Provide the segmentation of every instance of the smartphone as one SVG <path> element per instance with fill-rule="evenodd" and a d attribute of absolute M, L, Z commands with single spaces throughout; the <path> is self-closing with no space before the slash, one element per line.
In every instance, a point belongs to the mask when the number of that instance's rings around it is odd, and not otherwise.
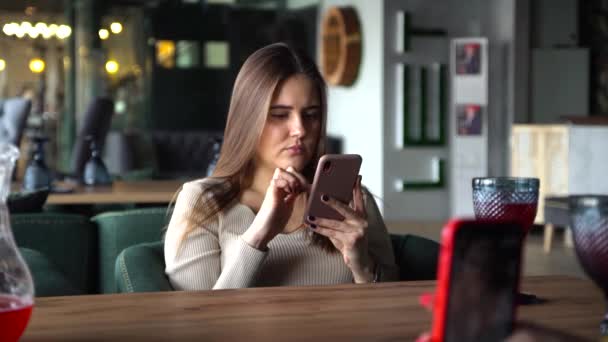
<path fill-rule="evenodd" d="M 525 232 L 523 226 L 516 222 L 494 222 L 474 220 L 452 220 L 444 227 L 438 267 L 437 293 L 435 297 L 432 336 L 432 342 L 475 341 L 502 341 L 512 333 L 519 289 L 523 239 Z"/>
<path fill-rule="evenodd" d="M 343 216 L 327 205 L 321 200 L 321 196 L 325 194 L 343 203 L 347 204 L 351 201 L 353 189 L 356 183 L 362 161 L 361 156 L 356 154 L 328 154 L 321 157 L 317 166 L 313 182 L 309 196 L 304 218 L 305 222 L 312 223 L 307 218 L 311 216 L 339 220 L 344 220 Z"/>

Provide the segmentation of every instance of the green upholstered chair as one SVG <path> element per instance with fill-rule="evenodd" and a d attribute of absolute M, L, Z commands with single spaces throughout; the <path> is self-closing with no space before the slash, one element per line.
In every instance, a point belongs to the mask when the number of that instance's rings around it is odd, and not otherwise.
<path fill-rule="evenodd" d="M 116 286 L 120 292 L 143 292 L 166 291 L 173 290 L 164 272 L 165 267 L 162 241 L 154 242 L 134 245 L 123 250 L 117 257 L 114 272 L 115 272 Z M 413 235 L 403 235 L 391 234 L 391 240 L 395 254 L 396 262 L 400 267 L 400 280 L 431 280 L 436 279 L 436 274 L 439 244 L 432 240 Z"/>
<path fill-rule="evenodd" d="M 40 252 L 29 248 L 19 248 L 20 253 L 28 266 L 34 281 L 35 293 L 36 297 L 73 295 L 84 294 L 81 290 L 76 289 L 72 283 L 67 278 L 65 274 L 44 255 Z"/>
<path fill-rule="evenodd" d="M 117 257 L 121 251 L 130 246 L 146 242 L 160 241 L 163 229 L 166 225 L 171 215 L 168 215 L 166 207 L 156 207 L 152 208 L 136 209 L 103 213 L 92 218 L 98 227 L 99 251 L 99 288 L 101 293 L 117 293 L 116 281 L 114 274 L 114 270 Z"/>
<path fill-rule="evenodd" d="M 122 293 L 143 292 L 168 291 L 172 290 L 170 283 L 165 274 L 164 270 L 165 266 L 163 250 L 165 244 L 161 241 L 149 243 L 144 243 L 132 246 L 125 249 L 117 256 L 115 267 L 115 275 L 118 291 Z"/>
<path fill-rule="evenodd" d="M 400 269 L 399 279 L 403 281 L 416 280 L 432 280 L 436 279 L 437 264 L 440 245 L 435 241 L 414 235 L 406 234 L 404 235 L 392 234 L 390 235 L 395 255 L 396 262 Z"/>
<path fill-rule="evenodd" d="M 37 296 L 64 295 L 94 293 L 96 289 L 96 277 L 97 233 L 96 228 L 87 217 L 74 214 L 31 213 L 33 214 L 11 214 L 11 224 L 16 243 L 19 247 L 21 252 L 33 275 Z"/>

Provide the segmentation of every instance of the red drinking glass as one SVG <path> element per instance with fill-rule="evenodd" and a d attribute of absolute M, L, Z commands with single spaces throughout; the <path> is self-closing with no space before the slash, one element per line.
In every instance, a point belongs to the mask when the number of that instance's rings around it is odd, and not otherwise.
<path fill-rule="evenodd" d="M 484 177 L 482 178 L 474 178 L 472 182 L 473 192 L 473 205 L 476 218 L 479 219 L 501 221 L 513 221 L 521 223 L 527 234 L 532 226 L 537 212 L 538 198 L 540 181 L 536 178 L 504 177 Z M 519 304 L 535 304 L 544 302 L 545 301 L 532 294 L 524 293 L 519 293 L 517 300 Z"/>
<path fill-rule="evenodd" d="M 489 177 L 485 178 L 474 178 L 472 183 L 473 187 L 473 203 L 475 215 L 477 219 L 508 221 L 518 221 L 528 231 L 532 227 L 537 211 L 539 186 L 540 182 L 538 178 L 496 177 Z"/>

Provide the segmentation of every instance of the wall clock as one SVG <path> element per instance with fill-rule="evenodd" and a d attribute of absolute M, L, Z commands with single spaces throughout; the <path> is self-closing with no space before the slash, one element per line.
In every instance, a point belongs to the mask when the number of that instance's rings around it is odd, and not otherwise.
<path fill-rule="evenodd" d="M 321 32 L 321 70 L 328 84 L 333 85 L 351 86 L 357 78 L 361 58 L 362 39 L 359 20 L 356 11 L 353 7 L 336 7 L 329 8 L 323 18 Z"/>

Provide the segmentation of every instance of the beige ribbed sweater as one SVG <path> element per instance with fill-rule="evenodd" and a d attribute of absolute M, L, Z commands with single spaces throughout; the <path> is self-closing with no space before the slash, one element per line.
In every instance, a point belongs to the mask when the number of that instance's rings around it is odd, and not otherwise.
<path fill-rule="evenodd" d="M 166 233 L 164 251 L 167 275 L 175 290 L 192 290 L 238 288 L 265 286 L 298 285 L 317 285 L 347 283 L 353 282 L 353 275 L 344 262 L 340 252 L 328 253 L 309 242 L 307 229 L 301 229 L 289 234 L 278 234 L 268 245 L 268 250 L 262 251 L 252 247 L 242 240 L 241 236 L 253 222 L 255 214 L 248 206 L 237 203 L 221 212 L 215 220 L 190 232 L 180 243 L 186 224 L 187 213 L 193 208 L 195 202 L 202 194 L 206 183 L 205 179 L 185 183 L 177 198 L 173 214 Z M 397 280 L 398 272 L 389 236 L 373 197 L 365 191 L 365 200 L 369 226 L 368 235 L 370 255 L 381 265 L 381 281 Z"/>

